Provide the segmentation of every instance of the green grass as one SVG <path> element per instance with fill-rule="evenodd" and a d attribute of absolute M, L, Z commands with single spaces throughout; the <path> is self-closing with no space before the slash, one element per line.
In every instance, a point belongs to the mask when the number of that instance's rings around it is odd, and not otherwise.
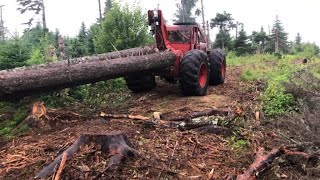
<path fill-rule="evenodd" d="M 242 67 L 243 71 L 240 77 L 241 80 L 247 82 L 261 80 L 267 83 L 265 88 L 260 97 L 262 103 L 262 108 L 266 115 L 270 116 L 274 116 L 281 115 L 291 110 L 294 103 L 294 97 L 290 94 L 286 94 L 284 84 L 292 77 L 293 73 L 305 67 L 307 65 L 300 63 L 296 63 L 305 58 L 301 55 L 280 55 L 282 56 L 267 54 L 246 56 L 240 57 L 235 56 L 232 52 L 228 54 L 227 61 L 228 66 Z M 319 69 L 315 68 L 312 71 L 315 77 L 320 78 L 320 74 Z M 320 58 L 313 57 L 310 63 L 315 63 L 320 62 Z"/>
<path fill-rule="evenodd" d="M 0 102 L 0 114 L 8 118 L 0 120 L 0 136 L 6 139 L 10 139 L 14 137 L 15 135 L 26 132 L 27 128 L 28 127 L 23 127 L 23 126 L 15 131 L 17 132 L 13 132 L 13 129 L 25 119 L 28 115 L 28 106 L 25 104 L 17 104 L 17 105 L 9 103 Z"/>

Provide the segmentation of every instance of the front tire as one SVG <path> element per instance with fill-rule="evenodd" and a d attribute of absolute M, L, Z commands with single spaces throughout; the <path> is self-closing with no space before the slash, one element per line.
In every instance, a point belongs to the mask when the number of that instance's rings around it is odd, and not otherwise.
<path fill-rule="evenodd" d="M 183 94 L 189 96 L 202 96 L 206 94 L 208 85 L 209 77 L 209 67 L 207 55 L 206 53 L 200 50 L 195 49 L 188 51 L 182 59 L 180 65 L 180 87 Z"/>
<path fill-rule="evenodd" d="M 225 80 L 226 72 L 226 59 L 225 52 L 221 49 L 215 49 L 210 53 L 209 57 L 210 69 L 210 79 L 209 84 L 212 85 L 216 85 L 223 84 Z"/>

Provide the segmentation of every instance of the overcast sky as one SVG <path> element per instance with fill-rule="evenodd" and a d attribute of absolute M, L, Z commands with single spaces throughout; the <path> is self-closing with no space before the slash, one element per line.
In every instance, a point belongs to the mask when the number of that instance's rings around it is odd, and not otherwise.
<path fill-rule="evenodd" d="M 262 25 L 268 33 L 268 25 L 272 26 L 276 15 L 278 15 L 285 29 L 289 34 L 289 40 L 293 40 L 297 33 L 300 32 L 304 42 L 315 42 L 320 45 L 320 28 L 317 17 L 320 17 L 320 10 L 319 12 L 320 3 L 316 0 L 230 0 L 204 0 L 205 8 L 205 16 L 207 20 L 215 17 L 216 13 L 225 11 L 232 14 L 233 18 L 238 21 L 244 23 L 245 30 L 250 34 L 254 30 L 259 31 Z M 63 35 L 74 36 L 78 31 L 82 21 L 88 26 L 95 22 L 99 15 L 98 10 L 98 0 L 45 0 L 47 23 L 48 28 L 53 31 L 58 28 Z M 26 15 L 21 15 L 16 11 L 17 7 L 16 0 L 0 0 L 0 4 L 5 5 L 3 15 L 5 21 L 5 25 L 12 35 L 16 31 L 20 32 L 27 27 L 20 24 L 26 22 L 29 17 Z M 144 10 L 157 8 L 158 3 L 163 12 L 166 20 L 171 21 L 176 8 L 175 4 L 179 0 L 140 0 L 140 3 Z M 212 29 L 211 34 L 212 41 L 214 39 L 216 31 Z M 135 0 L 121 0 L 125 2 L 131 3 Z M 100 1 L 104 4 L 104 0 Z"/>

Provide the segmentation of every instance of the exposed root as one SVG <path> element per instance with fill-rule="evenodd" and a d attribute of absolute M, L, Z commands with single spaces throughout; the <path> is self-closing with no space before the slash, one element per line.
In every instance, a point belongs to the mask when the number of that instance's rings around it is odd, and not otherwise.
<path fill-rule="evenodd" d="M 48 176 L 53 173 L 54 169 L 61 161 L 65 153 L 65 158 L 71 158 L 73 154 L 79 150 L 81 146 L 85 145 L 91 142 L 94 143 L 99 144 L 102 152 L 107 153 L 110 158 L 107 168 L 107 170 L 116 170 L 124 159 L 127 157 L 134 157 L 138 152 L 129 146 L 132 146 L 130 142 L 125 134 L 120 132 L 116 132 L 108 134 L 86 134 L 82 135 L 67 149 L 63 153 L 57 157 L 55 159 L 52 163 L 47 166 L 36 175 L 37 178 L 44 178 Z"/>

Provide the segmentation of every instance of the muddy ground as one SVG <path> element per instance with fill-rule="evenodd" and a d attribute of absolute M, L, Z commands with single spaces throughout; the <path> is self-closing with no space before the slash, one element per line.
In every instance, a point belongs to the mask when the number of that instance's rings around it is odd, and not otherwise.
<path fill-rule="evenodd" d="M 263 82 L 244 82 L 240 80 L 241 68 L 233 67 L 228 69 L 228 75 L 225 84 L 217 86 L 210 87 L 206 96 L 200 97 L 185 97 L 181 96 L 178 85 L 170 84 L 158 79 L 158 85 L 156 89 L 148 93 L 132 94 L 126 105 L 120 108 L 112 108 L 75 111 L 76 108 L 53 110 L 48 110 L 48 117 L 41 120 L 44 124 L 33 128 L 26 134 L 4 143 L 3 147 L 0 147 L 0 179 L 33 179 L 37 173 L 67 147 L 71 145 L 81 134 L 88 133 L 102 134 L 118 131 L 124 132 L 134 147 L 142 156 L 125 160 L 118 171 L 105 172 L 109 157 L 99 151 L 99 147 L 90 144 L 84 147 L 70 159 L 69 158 L 62 174 L 62 179 L 180 179 L 225 179 L 242 173 L 255 160 L 255 146 L 263 146 L 267 151 L 286 143 L 284 139 L 276 134 L 261 112 L 259 118 L 254 117 L 259 110 L 260 104 L 258 97 L 263 86 Z M 170 113 L 171 116 L 187 114 L 194 111 L 200 111 L 213 108 L 223 111 L 229 111 L 229 116 L 218 119 L 228 122 L 223 124 L 233 132 L 229 135 L 213 134 L 191 130 L 184 131 L 155 124 L 151 125 L 142 120 L 134 120 L 125 118 L 119 119 L 108 119 L 99 117 L 100 112 L 116 114 L 124 113 L 147 116 L 151 118 L 154 112 Z M 262 179 L 317 179 L 316 176 L 305 174 L 295 166 L 284 166 L 277 164 L 271 169 L 258 177 Z"/>

